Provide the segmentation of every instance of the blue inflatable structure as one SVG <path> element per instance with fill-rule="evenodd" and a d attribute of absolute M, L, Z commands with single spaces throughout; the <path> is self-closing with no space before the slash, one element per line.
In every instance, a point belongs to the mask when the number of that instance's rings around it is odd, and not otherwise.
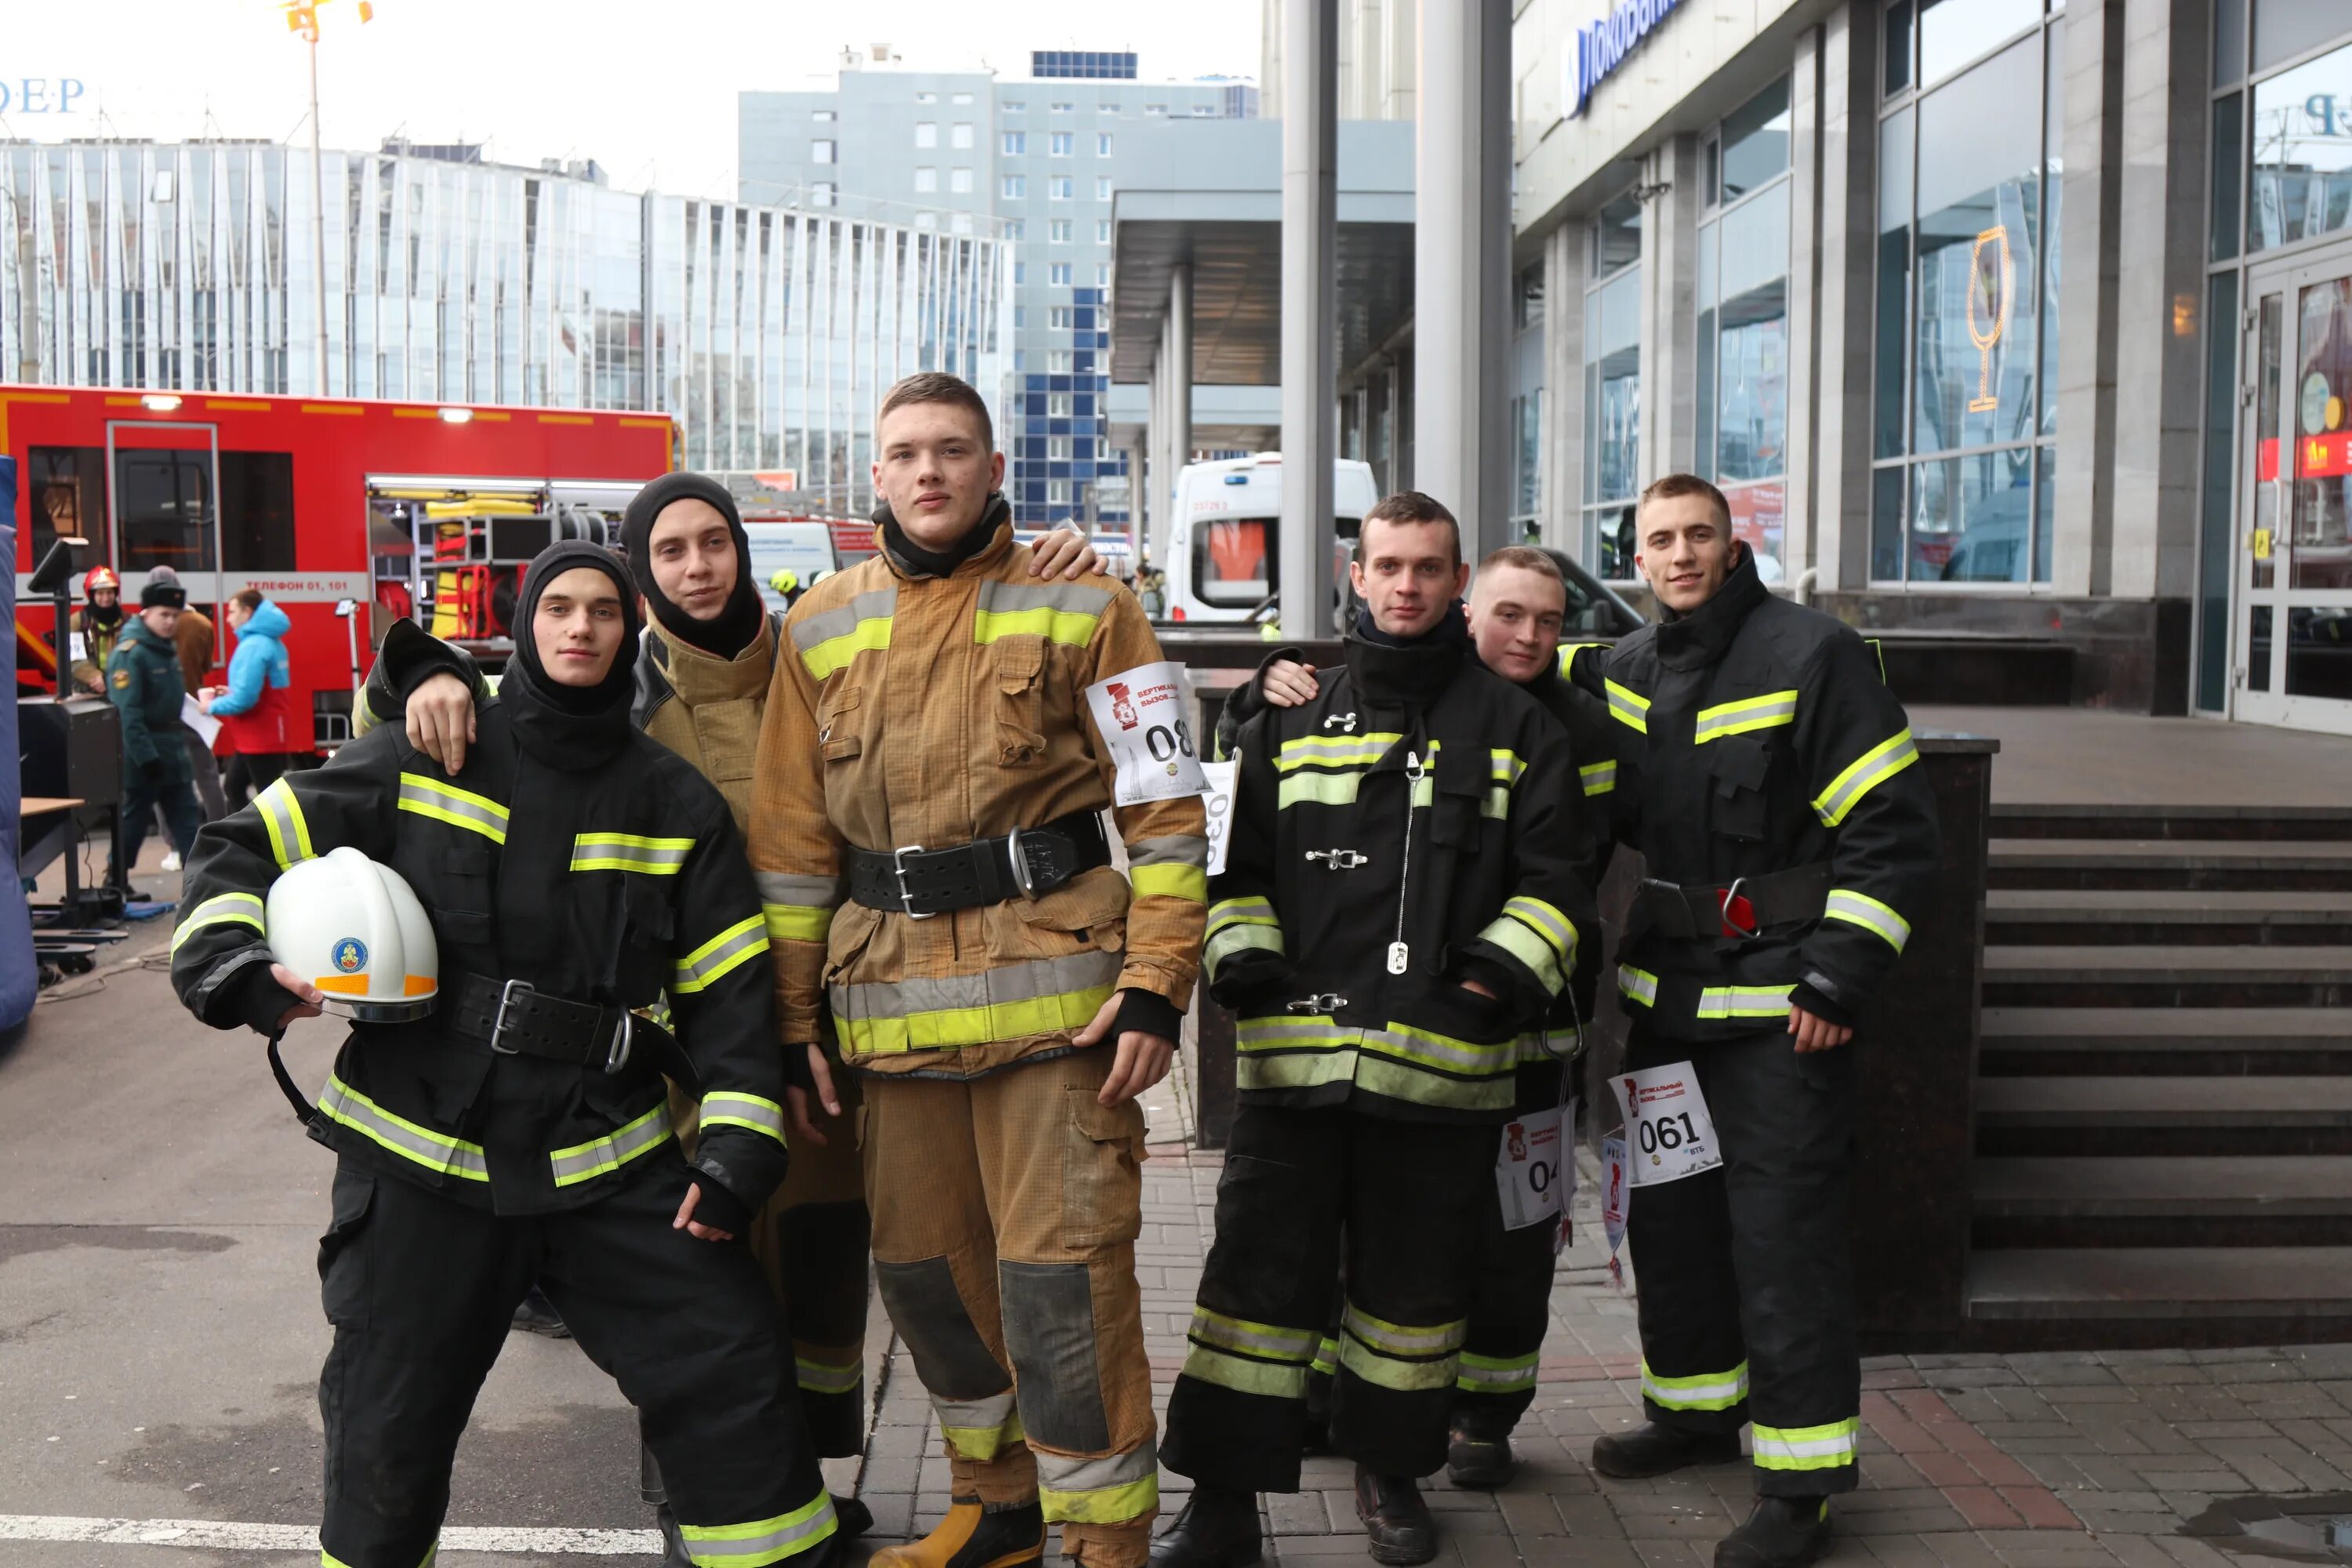
<path fill-rule="evenodd" d="M 37 993 L 37 971 L 26 896 L 20 890 L 0 898 L 0 1032 L 16 1029 L 29 1016 Z M 0 548 L 8 565 L 0 574 L 0 606 L 13 624 L 16 612 L 16 510 L 17 476 L 14 458 L 0 454 Z M 0 767 L 0 848 L 11 885 L 22 888 L 15 871 L 20 861 L 21 781 L 19 773 Z M 7 756 L 20 755 L 16 690 L 16 637 L 12 633 L 0 640 L 0 689 L 11 697 L 0 715 L 0 744 Z"/>

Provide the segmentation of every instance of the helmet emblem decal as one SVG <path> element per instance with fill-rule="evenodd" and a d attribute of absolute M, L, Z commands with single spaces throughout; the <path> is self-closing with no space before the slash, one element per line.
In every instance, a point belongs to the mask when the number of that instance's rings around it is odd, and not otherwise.
<path fill-rule="evenodd" d="M 347 936 L 334 943 L 331 956 L 337 969 L 346 974 L 358 973 L 367 965 L 368 952 L 365 944 L 356 938 Z"/>

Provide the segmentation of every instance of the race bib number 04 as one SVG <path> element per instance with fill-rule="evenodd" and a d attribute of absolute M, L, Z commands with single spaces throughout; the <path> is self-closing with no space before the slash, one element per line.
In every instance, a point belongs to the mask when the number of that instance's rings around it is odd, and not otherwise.
<path fill-rule="evenodd" d="M 1558 1221 L 1572 1198 L 1576 1175 L 1570 1140 L 1563 1131 L 1574 1126 L 1574 1101 L 1564 1110 L 1549 1109 L 1515 1121 L 1502 1129 L 1496 1165 L 1496 1179 L 1504 1228 L 1513 1230 Z"/>
<path fill-rule="evenodd" d="M 1190 727 L 1191 692 L 1181 666 L 1164 660 L 1123 672 L 1087 688 L 1091 717 L 1115 763 L 1114 801 L 1118 807 L 1204 794 L 1208 787 Z"/>
<path fill-rule="evenodd" d="M 1722 1158 L 1709 1113 L 1692 1063 L 1683 1061 L 1616 1076 L 1612 1081 L 1624 1114 L 1632 1185 L 1659 1185 L 1720 1166 Z"/>

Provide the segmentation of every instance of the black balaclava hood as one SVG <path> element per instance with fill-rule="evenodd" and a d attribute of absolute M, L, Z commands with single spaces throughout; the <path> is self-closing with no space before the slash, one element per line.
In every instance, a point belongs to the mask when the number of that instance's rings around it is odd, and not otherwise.
<path fill-rule="evenodd" d="M 699 473 L 676 472 L 660 477 L 644 487 L 625 508 L 623 534 L 625 553 L 637 587 L 651 605 L 655 617 L 672 637 L 723 659 L 733 659 L 757 637 L 766 605 L 753 579 L 748 536 L 733 497 L 723 484 Z M 662 510 L 687 498 L 707 502 L 723 517 L 732 536 L 737 563 L 734 588 L 718 617 L 699 622 L 666 596 L 656 584 L 652 569 L 649 536 Z"/>
<path fill-rule="evenodd" d="M 513 623 L 517 647 L 499 685 L 500 699 L 511 707 L 518 738 L 526 752 L 546 765 L 575 772 L 604 763 L 625 746 L 632 732 L 631 712 L 640 626 L 634 585 L 624 564 L 608 550 L 588 542 L 570 541 L 551 545 L 529 564 Z M 613 581 L 622 600 L 625 636 L 604 679 L 596 687 L 572 687 L 555 682 L 543 665 L 536 644 L 535 614 L 545 588 L 566 572 L 583 566 L 600 571 Z"/>
<path fill-rule="evenodd" d="M 1011 516 L 1010 503 L 1000 490 L 988 496 L 982 516 L 967 532 L 944 550 L 933 552 L 917 543 L 904 530 L 887 501 L 879 501 L 871 518 L 883 531 L 886 550 L 909 576 L 950 577 L 960 565 L 987 550 Z"/>

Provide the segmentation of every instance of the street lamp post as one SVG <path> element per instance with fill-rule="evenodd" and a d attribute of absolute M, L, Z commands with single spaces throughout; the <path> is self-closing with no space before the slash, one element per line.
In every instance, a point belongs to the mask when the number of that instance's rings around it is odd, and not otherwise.
<path fill-rule="evenodd" d="M 328 269 L 325 242 L 323 167 L 318 79 L 319 7 L 329 0 L 283 0 L 288 28 L 303 36 L 308 52 L 309 81 L 309 112 L 313 191 L 314 317 L 314 353 L 313 395 L 330 395 L 327 300 Z M 373 0 L 359 0 L 358 16 L 362 25 L 373 20 Z"/>

